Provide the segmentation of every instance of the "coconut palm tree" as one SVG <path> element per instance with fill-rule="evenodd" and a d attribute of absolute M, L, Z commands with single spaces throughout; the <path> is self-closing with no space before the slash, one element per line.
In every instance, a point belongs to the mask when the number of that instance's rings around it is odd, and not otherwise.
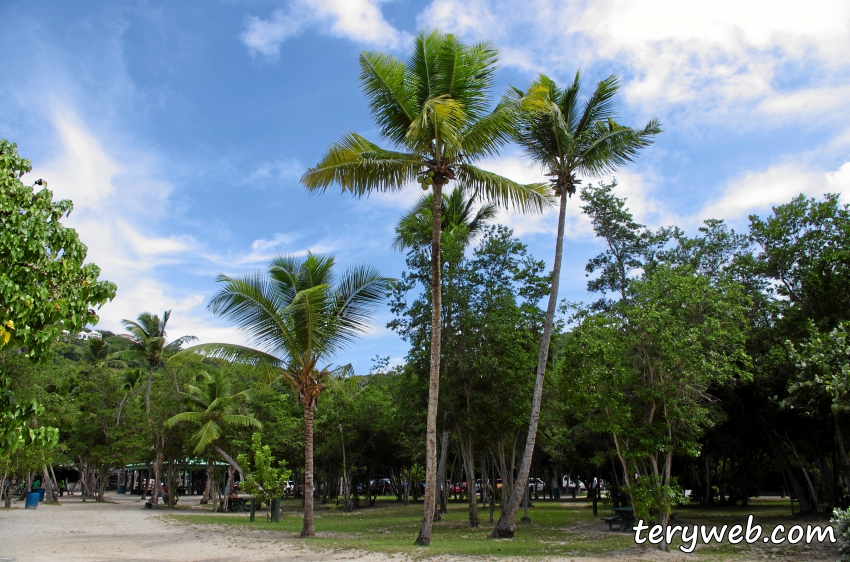
<path fill-rule="evenodd" d="M 181 336 L 166 345 L 167 338 L 166 327 L 171 315 L 171 310 L 164 312 L 162 320 L 156 315 L 149 312 L 144 312 L 138 316 L 137 321 L 123 319 L 122 323 L 129 334 L 130 349 L 118 351 L 110 355 L 110 359 L 115 359 L 127 361 L 138 361 L 144 363 L 148 372 L 145 395 L 145 407 L 149 425 L 154 435 L 155 462 L 154 466 L 155 478 L 151 503 L 153 507 L 157 507 L 160 488 L 160 480 L 162 468 L 164 443 L 164 433 L 157 425 L 151 415 L 150 400 L 152 383 L 154 370 L 163 364 L 166 357 L 180 350 L 184 344 L 198 340 L 193 336 Z"/>
<path fill-rule="evenodd" d="M 229 494 L 233 484 L 233 472 L 238 470 L 241 480 L 245 480 L 241 468 L 225 451 L 214 443 L 222 436 L 225 426 L 246 426 L 261 429 L 263 424 L 251 415 L 240 414 L 240 405 L 250 400 L 250 394 L 247 390 L 234 393 L 230 372 L 221 370 L 210 373 L 204 371 L 200 373 L 200 385 L 187 385 L 185 391 L 181 392 L 184 398 L 184 403 L 191 409 L 173 416 L 165 422 L 165 427 L 170 428 L 181 422 L 201 423 L 199 430 L 190 438 L 195 444 L 194 453 L 199 455 L 211 446 L 229 463 L 227 484 L 224 496 L 223 510 L 226 511 Z"/>
<path fill-rule="evenodd" d="M 476 210 L 474 199 L 466 197 L 462 189 L 456 188 L 447 197 L 442 198 L 441 221 L 441 241 L 446 237 L 452 237 L 460 246 L 465 247 L 482 232 L 486 224 L 492 221 L 497 213 L 497 207 L 489 202 Z M 394 250 L 402 251 L 411 248 L 421 248 L 429 246 L 432 241 L 431 231 L 433 218 L 433 194 L 426 194 L 421 197 L 409 212 L 401 218 L 396 229 L 396 237 L 393 243 Z"/>
<path fill-rule="evenodd" d="M 505 102 L 490 112 L 489 96 L 497 61 L 497 52 L 487 43 L 464 45 L 457 37 L 433 31 L 420 33 L 415 39 L 412 53 L 406 62 L 384 53 L 365 51 L 360 56 L 361 86 L 381 136 L 393 145 L 393 149 L 385 149 L 354 132 L 348 133 L 330 147 L 320 163 L 306 171 L 301 180 L 309 190 L 324 192 L 333 182 L 359 197 L 374 192 L 396 192 L 416 181 L 433 192 L 431 271 L 432 310 L 429 390 L 426 429 L 426 485 L 423 522 L 416 544 L 429 545 L 433 518 L 436 483 L 436 428 L 440 365 L 441 269 L 440 264 L 442 193 L 444 186 L 454 180 L 466 191 L 480 198 L 526 210 L 541 210 L 551 202 L 544 184 L 522 185 L 474 165 L 483 158 L 495 155 L 504 144 L 510 141 L 516 120 L 516 106 Z"/>
<path fill-rule="evenodd" d="M 178 360 L 191 355 L 198 357 L 215 357 L 252 366 L 266 384 L 282 378 L 297 392 L 304 410 L 305 442 L 304 519 L 301 537 L 315 536 L 313 505 L 313 416 L 318 397 L 325 388 L 324 380 L 348 369 L 319 365 L 353 342 L 367 330 L 371 313 L 376 305 L 385 298 L 392 280 L 380 276 L 374 268 L 367 266 L 353 266 L 339 277 L 334 274 L 334 257 L 309 254 L 305 257 L 278 257 L 271 261 L 268 271 L 236 278 L 220 275 L 217 280 L 224 285 L 210 302 L 209 307 L 215 314 L 232 321 L 248 338 L 255 347 L 213 343 L 194 346 L 176 355 Z"/>
<path fill-rule="evenodd" d="M 563 242 L 567 201 L 581 181 L 578 176 L 593 177 L 608 173 L 631 161 L 638 151 L 650 145 L 655 135 L 661 132 L 660 124 L 653 119 L 642 129 L 634 129 L 615 122 L 614 100 L 619 88 L 618 79 L 613 75 L 599 82 L 589 98 L 581 99 L 580 72 L 576 72 L 573 84 L 561 90 L 554 81 L 542 74 L 524 91 L 513 89 L 506 98 L 510 100 L 532 99 L 534 103 L 525 105 L 517 129 L 516 140 L 532 160 L 546 171 L 555 197 L 559 199 L 559 215 L 555 255 L 550 292 L 538 359 L 529 428 L 516 482 L 507 505 L 492 533 L 493 538 L 513 537 L 516 526 L 516 518 L 527 484 L 535 442 L 541 404 L 543 385 L 557 301 L 563 250 Z"/>
<path fill-rule="evenodd" d="M 443 198 L 441 216 L 441 243 L 448 241 L 456 248 L 464 249 L 483 232 L 485 226 L 493 220 L 497 213 L 497 207 L 489 202 L 476 210 L 474 199 L 466 197 L 462 189 L 457 187 L 448 196 Z M 410 248 L 419 249 L 428 247 L 431 243 L 431 229 L 433 213 L 433 194 L 428 194 L 421 197 L 411 210 L 402 217 L 396 229 L 396 237 L 392 246 L 400 251 Z M 434 520 L 441 520 L 440 511 L 446 507 L 447 493 L 445 486 L 446 460 L 449 432 L 444 426 L 439 457 Z M 452 263 L 447 263 L 444 254 L 440 260 L 446 267 L 446 286 L 451 287 L 453 278 Z M 441 328 L 441 332 L 451 328 L 451 303 L 447 303 L 448 311 L 441 315 L 444 319 L 444 324 Z M 441 366 L 445 369 L 445 362 L 441 360 Z"/>

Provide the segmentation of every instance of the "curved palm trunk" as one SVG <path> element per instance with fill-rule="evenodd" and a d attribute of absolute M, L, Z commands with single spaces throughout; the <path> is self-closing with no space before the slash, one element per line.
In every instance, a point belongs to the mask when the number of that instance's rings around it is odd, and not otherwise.
<path fill-rule="evenodd" d="M 437 478 L 437 411 L 439 391 L 441 328 L 441 265 L 440 260 L 441 236 L 442 184 L 433 182 L 433 211 L 431 255 L 431 279 L 432 307 L 428 404 L 426 428 L 426 483 L 423 520 L 419 535 L 414 544 L 425 546 L 430 544 L 431 533 L 434 516 Z"/>
<path fill-rule="evenodd" d="M 305 433 L 305 467 L 304 488 L 303 492 L 304 498 L 304 516 L 302 530 L 300 536 L 302 538 L 315 536 L 313 501 L 313 474 L 314 470 L 313 463 L 313 411 L 310 405 L 304 407 Z"/>
<path fill-rule="evenodd" d="M 563 241 L 565 225 L 565 214 L 567 202 L 567 194 L 563 191 L 560 196 L 559 217 L 555 256 L 551 286 L 538 360 L 529 427 L 524 452 L 519 469 L 518 475 L 509 500 L 503 510 L 500 518 L 492 533 L 492 538 L 513 538 L 516 528 L 516 518 L 527 485 L 536 438 L 536 434 L 541 408 L 543 386 L 557 301 L 563 250 Z"/>

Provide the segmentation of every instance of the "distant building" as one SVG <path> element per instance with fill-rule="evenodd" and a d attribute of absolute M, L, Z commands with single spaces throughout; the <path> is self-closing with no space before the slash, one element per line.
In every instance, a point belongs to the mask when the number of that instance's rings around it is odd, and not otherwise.
<path fill-rule="evenodd" d="M 77 333 L 76 338 L 79 340 L 84 340 L 86 341 L 91 339 L 102 340 L 102 335 L 98 332 L 87 332 L 81 331 Z"/>

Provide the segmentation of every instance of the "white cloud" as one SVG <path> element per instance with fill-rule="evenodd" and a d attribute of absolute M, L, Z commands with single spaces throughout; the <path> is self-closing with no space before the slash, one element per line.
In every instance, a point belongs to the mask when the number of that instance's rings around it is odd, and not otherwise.
<path fill-rule="evenodd" d="M 846 162 L 837 170 L 830 172 L 814 170 L 798 163 L 783 163 L 758 172 L 750 172 L 729 182 L 724 189 L 720 198 L 705 205 L 698 213 L 700 220 L 710 218 L 721 218 L 731 222 L 740 222 L 752 213 L 769 211 L 772 206 L 783 204 L 802 193 L 819 198 L 825 193 L 839 193 L 844 203 L 850 202 L 850 162 Z"/>
<path fill-rule="evenodd" d="M 282 43 L 310 27 L 318 27 L 323 31 L 332 35 L 351 39 L 360 42 L 383 47 L 395 48 L 403 41 L 404 35 L 385 20 L 380 9 L 381 0 L 291 0 L 287 7 L 275 10 L 267 20 L 251 15 L 245 18 L 242 39 L 252 56 L 260 55 L 275 61 L 279 56 Z"/>
<path fill-rule="evenodd" d="M 568 77 L 575 69 L 601 63 L 625 77 L 624 93 L 626 100 L 656 112 L 665 106 L 686 103 L 689 113 L 703 117 L 719 117 L 733 110 L 749 110 L 754 106 L 774 116 L 785 111 L 795 111 L 799 105 L 822 100 L 834 105 L 838 92 L 831 90 L 837 76 L 840 80 L 849 70 L 847 54 L 850 49 L 850 4 L 844 0 L 814 0 L 807 2 L 768 0 L 588 0 L 566 4 L 557 0 L 533 0 L 520 4 L 503 0 L 485 1 L 435 0 L 420 14 L 420 23 L 474 37 L 492 38 L 503 51 L 503 63 Z"/>

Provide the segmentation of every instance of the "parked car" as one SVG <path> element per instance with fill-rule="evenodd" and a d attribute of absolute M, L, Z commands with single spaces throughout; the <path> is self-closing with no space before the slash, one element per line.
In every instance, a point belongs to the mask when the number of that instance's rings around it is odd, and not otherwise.
<path fill-rule="evenodd" d="M 465 494 L 467 490 L 468 486 L 468 482 L 456 482 L 450 489 L 450 494 Z"/>
<path fill-rule="evenodd" d="M 542 492 L 544 489 L 544 483 L 542 479 L 536 478 L 529 478 L 528 484 L 530 492 Z"/>
<path fill-rule="evenodd" d="M 393 493 L 393 486 L 391 480 L 388 478 L 382 478 L 378 479 L 373 479 L 370 484 L 370 490 L 373 495 L 389 495 Z"/>
<path fill-rule="evenodd" d="M 564 475 L 562 479 L 562 488 L 570 489 L 571 488 L 575 488 L 581 491 L 586 491 L 586 487 L 583 481 L 578 480 L 574 480 L 568 475 Z"/>

